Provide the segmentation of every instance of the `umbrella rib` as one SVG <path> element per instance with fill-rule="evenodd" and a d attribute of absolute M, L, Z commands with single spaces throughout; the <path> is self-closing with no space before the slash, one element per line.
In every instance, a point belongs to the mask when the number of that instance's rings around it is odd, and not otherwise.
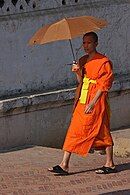
<path fill-rule="evenodd" d="M 97 27 L 95 28 L 100 29 L 100 27 L 98 27 L 96 23 L 91 19 L 88 19 Z M 105 26 L 105 25 L 106 24 L 102 25 Z"/>

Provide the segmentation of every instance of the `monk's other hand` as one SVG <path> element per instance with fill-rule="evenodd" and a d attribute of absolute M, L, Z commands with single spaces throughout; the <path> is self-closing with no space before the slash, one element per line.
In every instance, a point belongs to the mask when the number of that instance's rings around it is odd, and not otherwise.
<path fill-rule="evenodd" d="M 91 113 L 94 107 L 94 103 L 92 102 L 88 104 L 87 104 L 85 108 L 85 112 L 86 114 Z"/>

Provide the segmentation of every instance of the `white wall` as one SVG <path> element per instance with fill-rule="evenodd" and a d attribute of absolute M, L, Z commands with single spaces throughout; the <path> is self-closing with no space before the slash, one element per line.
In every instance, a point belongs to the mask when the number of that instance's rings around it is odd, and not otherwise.
<path fill-rule="evenodd" d="M 32 6 L 34 1 L 30 0 L 28 6 L 25 0 L 19 0 L 15 6 L 8 0 L 6 0 L 0 11 L 0 97 L 14 95 L 18 95 L 29 92 L 34 93 L 40 91 L 44 92 L 47 90 L 53 90 L 70 87 L 75 84 L 75 78 L 70 69 L 70 67 L 65 64 L 72 62 L 72 55 L 68 41 L 52 43 L 42 46 L 38 46 L 32 47 L 28 46 L 28 41 L 35 31 L 41 26 L 63 18 L 63 14 L 66 16 L 93 15 L 93 16 L 102 17 L 108 20 L 109 26 L 98 33 L 100 42 L 99 46 L 99 50 L 109 56 L 113 62 L 114 66 L 114 72 L 120 76 L 120 74 L 126 74 L 130 73 L 130 69 L 128 57 L 129 44 L 129 38 L 128 36 L 130 32 L 129 27 L 129 20 L 128 20 L 130 4 L 125 1 L 111 1 L 89 0 L 87 1 L 79 0 L 76 4 L 74 0 L 70 1 L 66 0 L 66 5 L 62 5 L 62 1 L 58 0 L 48 1 L 43 1 L 39 0 L 35 1 L 35 7 L 33 10 Z M 74 48 L 78 48 L 81 42 L 81 38 L 74 40 L 73 41 Z M 23 10 L 19 10 L 21 5 L 23 6 Z M 6 10 L 10 8 L 10 12 Z M 84 53 L 80 53 L 80 55 Z"/>

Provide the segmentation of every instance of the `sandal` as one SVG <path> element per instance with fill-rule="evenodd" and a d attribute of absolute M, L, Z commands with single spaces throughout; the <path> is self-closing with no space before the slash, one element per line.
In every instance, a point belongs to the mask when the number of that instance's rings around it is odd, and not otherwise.
<path fill-rule="evenodd" d="M 104 166 L 100 168 L 95 171 L 95 173 L 100 174 L 105 174 L 116 173 L 117 172 L 115 166 L 113 167 L 106 167 Z"/>
<path fill-rule="evenodd" d="M 61 175 L 68 175 L 69 173 L 61 168 L 59 165 L 55 165 L 57 166 L 52 167 L 52 169 L 48 169 L 48 171 L 60 174 Z"/>

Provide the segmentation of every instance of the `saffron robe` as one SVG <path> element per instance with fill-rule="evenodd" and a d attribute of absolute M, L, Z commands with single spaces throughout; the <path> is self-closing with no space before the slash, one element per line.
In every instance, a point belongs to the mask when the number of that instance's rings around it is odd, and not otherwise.
<path fill-rule="evenodd" d="M 112 146 L 113 145 L 113 141 L 110 132 L 110 118 L 108 100 L 108 91 L 111 87 L 112 86 L 113 78 L 112 65 L 109 59 L 105 56 L 99 53 L 96 53 L 92 60 L 84 64 L 82 68 L 85 75 L 87 77 L 93 80 L 96 80 L 96 84 L 90 83 L 87 98 L 87 100 L 85 104 L 81 104 L 79 100 L 81 90 L 78 90 L 79 92 L 78 98 L 76 100 L 76 106 L 74 110 L 70 125 L 68 129 L 67 133 L 63 147 L 63 150 L 78 154 L 85 157 L 91 148 L 98 149 L 104 149 L 108 146 Z M 94 106 L 94 107 L 91 113 L 86 114 L 84 111 L 85 111 L 85 106 L 91 102 L 99 88 L 102 92 L 103 93 L 101 95 Z M 80 66 L 83 64 L 82 61 L 85 62 L 86 58 L 85 56 L 79 60 L 79 64 L 81 62 Z"/>

